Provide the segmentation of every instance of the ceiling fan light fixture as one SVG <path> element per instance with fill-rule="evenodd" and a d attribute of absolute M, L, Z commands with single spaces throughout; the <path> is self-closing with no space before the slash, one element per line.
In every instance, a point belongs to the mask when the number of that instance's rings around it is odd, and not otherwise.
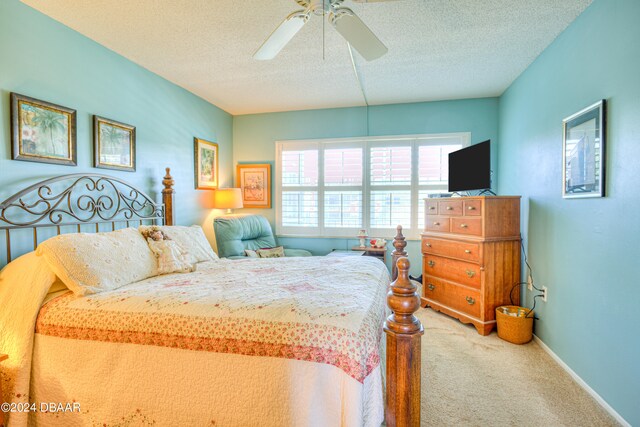
<path fill-rule="evenodd" d="M 289 15 L 276 29 L 253 55 L 254 59 L 263 60 L 273 59 L 300 30 L 309 19 L 312 14 L 324 17 L 328 14 L 327 18 L 342 37 L 364 58 L 368 61 L 375 60 L 388 52 L 387 48 L 356 14 L 351 9 L 341 6 L 344 0 L 293 0 L 306 9 L 297 11 Z"/>

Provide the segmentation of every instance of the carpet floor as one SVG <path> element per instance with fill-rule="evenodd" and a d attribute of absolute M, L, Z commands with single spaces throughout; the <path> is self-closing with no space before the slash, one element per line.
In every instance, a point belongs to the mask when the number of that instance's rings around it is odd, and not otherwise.
<path fill-rule="evenodd" d="M 422 426 L 618 426 L 617 422 L 588 394 L 535 342 L 522 345 L 514 345 L 499 338 L 495 331 L 485 337 L 478 335 L 475 328 L 429 309 L 420 309 L 416 314 L 425 326 L 425 334 L 422 340 Z"/>

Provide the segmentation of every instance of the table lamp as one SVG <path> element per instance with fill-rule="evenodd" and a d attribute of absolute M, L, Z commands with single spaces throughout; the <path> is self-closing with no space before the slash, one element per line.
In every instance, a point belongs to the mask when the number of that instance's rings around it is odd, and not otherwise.
<path fill-rule="evenodd" d="M 228 214 L 232 214 L 232 209 L 236 209 L 243 208 L 242 192 L 240 188 L 219 188 L 213 192 L 213 207 L 217 209 L 226 209 Z"/>
<path fill-rule="evenodd" d="M 356 237 L 359 238 L 360 247 L 362 248 L 366 247 L 365 239 L 368 237 L 367 232 L 366 230 L 362 229 L 361 229 Z"/>

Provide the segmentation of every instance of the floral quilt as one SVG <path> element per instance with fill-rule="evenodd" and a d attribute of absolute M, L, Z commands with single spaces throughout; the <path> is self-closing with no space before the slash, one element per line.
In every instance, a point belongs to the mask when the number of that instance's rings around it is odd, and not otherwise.
<path fill-rule="evenodd" d="M 36 334 L 71 339 L 135 344 L 212 352 L 294 359 L 333 365 L 361 383 L 380 363 L 380 342 L 385 311 L 385 297 L 389 281 L 387 268 L 377 259 L 365 257 L 302 257 L 240 260 L 218 260 L 199 264 L 194 273 L 158 276 L 114 290 L 82 297 L 67 293 L 46 303 L 41 310 L 36 323 Z"/>

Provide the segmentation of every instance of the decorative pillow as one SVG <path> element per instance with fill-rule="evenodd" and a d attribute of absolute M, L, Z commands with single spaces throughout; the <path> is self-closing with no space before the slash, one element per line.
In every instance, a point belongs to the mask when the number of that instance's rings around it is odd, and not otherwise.
<path fill-rule="evenodd" d="M 216 260 L 218 257 L 213 250 L 207 240 L 201 227 L 195 225 L 190 227 L 184 226 L 161 226 L 153 227 L 158 229 L 171 240 L 176 242 L 181 249 L 186 253 L 188 263 L 193 264 L 204 261 Z M 141 226 L 138 230 L 142 233 L 148 232 L 149 226 Z"/>
<path fill-rule="evenodd" d="M 250 258 L 259 258 L 259 257 L 258 253 L 254 250 L 251 250 L 247 249 L 244 251 L 246 256 Z"/>
<path fill-rule="evenodd" d="M 158 274 L 183 273 L 195 271 L 195 265 L 188 262 L 187 259 L 186 253 L 174 240 L 161 240 L 157 241 L 150 238 L 146 239 L 149 247 L 156 256 L 158 264 Z"/>
<path fill-rule="evenodd" d="M 284 252 L 284 248 L 283 246 L 279 246 L 279 247 L 264 249 L 260 249 L 255 252 L 257 252 L 259 257 L 262 258 L 272 258 L 283 257 L 285 256 Z"/>
<path fill-rule="evenodd" d="M 78 295 L 85 295 L 114 289 L 157 275 L 157 264 L 155 256 L 140 233 L 131 227 L 107 233 L 79 233 L 59 235 L 41 243 L 36 250 L 36 254 L 44 257 L 52 270 L 64 283 L 71 290 Z"/>

